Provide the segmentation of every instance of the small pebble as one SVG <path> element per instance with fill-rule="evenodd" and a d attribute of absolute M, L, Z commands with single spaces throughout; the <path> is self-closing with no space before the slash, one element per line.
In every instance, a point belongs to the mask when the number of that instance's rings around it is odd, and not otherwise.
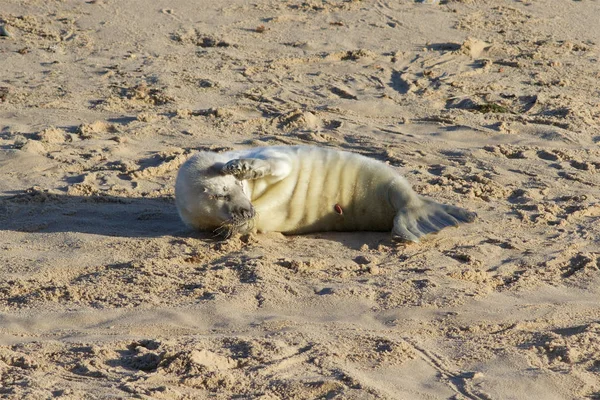
<path fill-rule="evenodd" d="M 355 257 L 353 261 L 358 264 L 361 265 L 365 265 L 370 264 L 374 261 L 373 260 L 370 256 L 365 256 L 361 255 L 356 257 Z"/>
<path fill-rule="evenodd" d="M 12 37 L 12 35 L 8 30 L 6 26 L 7 25 L 0 25 L 0 37 Z"/>

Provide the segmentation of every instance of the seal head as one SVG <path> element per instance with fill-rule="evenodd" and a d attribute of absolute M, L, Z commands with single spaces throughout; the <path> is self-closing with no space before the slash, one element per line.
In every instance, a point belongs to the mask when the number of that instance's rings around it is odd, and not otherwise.
<path fill-rule="evenodd" d="M 184 163 L 179 172 L 176 183 L 176 203 L 181 218 L 189 226 L 199 230 L 211 230 L 220 235 L 228 237 L 233 234 L 246 232 L 252 228 L 252 222 L 255 215 L 255 210 L 244 190 L 243 182 L 230 175 L 224 175 L 222 171 L 225 163 L 219 160 L 219 154 L 210 152 L 202 152 L 197 154 Z"/>

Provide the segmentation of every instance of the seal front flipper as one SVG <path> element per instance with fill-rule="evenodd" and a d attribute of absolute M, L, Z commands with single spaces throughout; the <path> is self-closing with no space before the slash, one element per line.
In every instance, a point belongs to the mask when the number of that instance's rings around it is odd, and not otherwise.
<path fill-rule="evenodd" d="M 220 167 L 220 173 L 224 175 L 230 175 L 239 180 L 258 180 L 264 178 L 268 179 L 271 184 L 286 178 L 293 169 L 291 160 L 289 156 L 285 154 L 280 154 L 272 148 L 265 147 L 246 157 L 232 159 Z"/>
<path fill-rule="evenodd" d="M 421 203 L 408 208 L 400 209 L 394 218 L 394 224 L 392 232 L 393 237 L 404 241 L 419 242 L 420 237 L 430 233 L 434 233 L 439 231 L 446 227 L 453 226 L 474 221 L 476 217 L 476 213 L 455 206 L 438 203 L 430 199 L 420 197 Z"/>
<path fill-rule="evenodd" d="M 239 180 L 248 180 L 259 179 L 266 176 L 271 175 L 271 165 L 267 160 L 252 158 L 242 158 L 231 160 L 224 165 L 221 170 L 221 173 L 225 175 L 232 175 Z"/>

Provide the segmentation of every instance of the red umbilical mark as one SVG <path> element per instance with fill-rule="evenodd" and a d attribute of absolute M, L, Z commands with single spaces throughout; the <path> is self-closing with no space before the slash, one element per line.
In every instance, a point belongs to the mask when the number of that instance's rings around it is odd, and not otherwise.
<path fill-rule="evenodd" d="M 335 204 L 334 209 L 335 212 L 340 215 L 343 215 L 343 211 L 340 205 L 339 204 Z"/>

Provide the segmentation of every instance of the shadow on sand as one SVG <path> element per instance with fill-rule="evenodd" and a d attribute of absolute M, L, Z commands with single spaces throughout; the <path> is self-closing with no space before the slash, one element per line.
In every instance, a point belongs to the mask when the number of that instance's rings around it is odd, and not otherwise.
<path fill-rule="evenodd" d="M 75 232 L 116 237 L 160 237 L 164 236 L 183 237 L 195 237 L 199 239 L 218 242 L 224 240 L 210 232 L 198 232 L 185 226 L 179 217 L 172 197 L 156 198 L 105 196 L 79 196 L 51 193 L 30 189 L 26 191 L 0 196 L 0 230 L 21 232 L 42 233 Z M 339 242 L 350 248 L 358 250 L 365 244 L 372 248 L 380 244 L 390 244 L 390 232 L 317 232 L 301 236 Z"/>
<path fill-rule="evenodd" d="M 75 196 L 28 190 L 28 191 L 0 196 L 0 229 L 24 232 L 52 233 L 57 232 L 77 232 L 109 236 L 126 237 L 157 237 L 166 235 L 177 236 L 188 236 L 191 232 L 180 220 L 172 198 L 140 198 L 109 196 Z"/>

